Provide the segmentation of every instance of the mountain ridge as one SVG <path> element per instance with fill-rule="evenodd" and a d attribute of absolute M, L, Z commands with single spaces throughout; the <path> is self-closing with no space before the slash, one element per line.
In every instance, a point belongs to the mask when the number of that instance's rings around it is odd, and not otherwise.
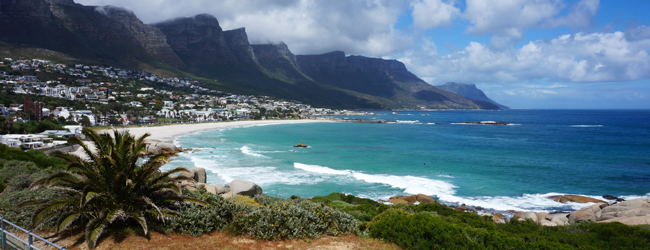
<path fill-rule="evenodd" d="M 445 84 L 437 86 L 435 86 L 439 88 L 465 97 L 470 99 L 487 102 L 497 105 L 501 109 L 511 109 L 504 105 L 498 103 L 490 98 L 481 90 L 477 88 L 475 84 L 458 83 L 454 82 L 449 82 Z"/>

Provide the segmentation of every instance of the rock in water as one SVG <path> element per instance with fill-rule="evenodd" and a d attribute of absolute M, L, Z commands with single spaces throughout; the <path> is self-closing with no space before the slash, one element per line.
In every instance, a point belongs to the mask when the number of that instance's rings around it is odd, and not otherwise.
<path fill-rule="evenodd" d="M 234 193 L 234 194 L 245 195 L 252 197 L 263 194 L 263 191 L 261 187 L 250 181 L 245 180 L 238 178 L 231 182 L 226 185 L 225 184 L 225 189 Z"/>
<path fill-rule="evenodd" d="M 609 195 L 603 195 L 605 196 L 601 196 L 605 199 L 610 200 L 614 200 L 620 202 L 626 201 L 624 199 Z"/>
<path fill-rule="evenodd" d="M 304 143 L 300 143 L 297 145 L 292 146 L 294 147 L 298 147 L 307 148 L 308 146 Z"/>
<path fill-rule="evenodd" d="M 551 196 L 547 198 L 562 203 L 574 202 L 575 203 L 605 203 L 605 201 L 592 198 L 578 195 L 559 195 L 557 196 Z"/>

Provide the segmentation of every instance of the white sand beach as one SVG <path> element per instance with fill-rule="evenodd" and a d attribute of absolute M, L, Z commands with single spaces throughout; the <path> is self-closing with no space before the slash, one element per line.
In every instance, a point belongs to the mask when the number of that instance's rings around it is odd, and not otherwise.
<path fill-rule="evenodd" d="M 162 142 L 173 143 L 175 138 L 181 136 L 197 132 L 216 129 L 261 125 L 282 124 L 297 124 L 304 123 L 327 122 L 333 122 L 335 121 L 324 119 L 304 119 L 302 120 L 266 120 L 244 121 L 221 122 L 188 124 L 174 124 L 162 126 L 148 126 L 124 128 L 118 128 L 118 131 L 122 131 L 127 130 L 137 138 L 138 137 L 147 133 L 151 133 L 147 140 L 158 140 Z M 83 149 L 79 147 L 75 151 L 69 152 L 83 158 L 87 158 L 83 151 Z M 91 142 L 85 142 L 90 148 L 94 150 L 94 144 Z M 98 133 L 109 132 L 110 134 L 110 129 L 102 130 Z"/>
<path fill-rule="evenodd" d="M 303 123 L 326 122 L 333 122 L 329 120 L 306 119 L 302 120 L 267 120 L 222 122 L 208 123 L 186 124 L 174 124 L 166 126 L 136 127 L 118 129 L 118 131 L 127 130 L 132 134 L 138 137 L 147 133 L 152 134 L 147 138 L 164 142 L 173 143 L 173 141 L 176 137 L 207 130 L 220 129 L 258 125 L 281 124 L 296 124 Z M 108 131 L 109 130 L 105 130 L 101 132 Z"/>
<path fill-rule="evenodd" d="M 329 120 L 322 120 L 308 119 L 306 120 L 272 120 L 250 121 L 215 122 L 211 123 L 181 124 L 174 124 L 166 126 L 138 127 L 119 129 L 117 131 L 128 130 L 131 134 L 136 136 L 136 138 L 147 133 L 152 134 L 146 139 L 158 140 L 164 142 L 172 143 L 176 137 L 207 130 L 251 126 L 258 125 L 281 124 L 311 123 L 316 122 L 333 122 Z"/>

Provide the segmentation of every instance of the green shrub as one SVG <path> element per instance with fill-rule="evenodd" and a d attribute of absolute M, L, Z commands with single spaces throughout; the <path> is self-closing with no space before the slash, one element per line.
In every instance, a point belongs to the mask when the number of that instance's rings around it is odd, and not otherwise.
<path fill-rule="evenodd" d="M 41 171 L 34 163 L 30 162 L 20 161 L 15 160 L 5 161 L 3 168 L 0 171 L 0 181 L 6 183 L 15 177 L 21 175 L 26 175 L 24 174 L 30 175 L 34 173 Z"/>
<path fill-rule="evenodd" d="M 254 207 L 243 204 L 238 204 L 233 200 L 225 199 L 217 195 L 208 193 L 203 190 L 197 192 L 189 192 L 189 196 L 202 199 L 209 204 L 208 206 L 193 204 L 187 204 L 182 206 L 178 211 L 180 215 L 170 219 L 162 225 L 158 225 L 168 233 L 176 232 L 185 235 L 191 235 L 197 237 L 201 235 L 217 231 L 223 231 L 234 219 L 238 214 L 248 212 Z"/>
<path fill-rule="evenodd" d="M 29 162 L 15 161 L 6 161 L 6 166 L 0 170 L 0 178 L 6 178 L 6 186 L 4 181 L 0 181 L 5 187 L 0 195 L 0 216 L 24 228 L 31 228 L 30 222 L 36 206 L 25 206 L 18 209 L 17 205 L 23 202 L 33 199 L 50 199 L 59 197 L 55 192 L 42 188 L 30 191 L 29 187 L 33 181 L 42 177 L 53 173 L 58 170 L 49 169 L 41 170 L 35 167 L 33 163 Z M 54 224 L 53 222 L 48 222 L 41 228 L 52 228 Z"/>
<path fill-rule="evenodd" d="M 24 151 L 20 149 L 8 147 L 8 146 L 0 143 L 0 159 L 11 160 L 15 160 L 31 162 L 35 163 L 38 168 L 44 169 L 50 167 L 52 167 L 61 169 L 65 168 L 66 164 L 65 161 L 51 157 L 41 151 L 37 150 L 32 150 Z"/>
<path fill-rule="evenodd" d="M 376 217 L 367 225 L 371 237 L 383 239 L 392 242 L 405 249 L 578 249 L 650 249 L 650 230 L 635 226 L 628 226 L 618 223 L 580 223 L 567 226 L 551 227 L 545 227 L 531 221 L 523 221 L 513 220 L 504 224 L 497 224 L 486 218 L 471 213 L 453 212 L 435 205 L 421 206 L 417 205 L 412 207 L 418 214 L 410 214 L 399 209 L 390 209 Z M 445 216 L 427 214 L 428 212 L 447 214 Z"/>
<path fill-rule="evenodd" d="M 259 239 L 272 240 L 302 238 L 314 238 L 323 235 L 331 235 L 335 236 L 352 233 L 357 230 L 358 223 L 352 216 L 322 204 L 316 204 L 309 202 L 305 202 L 298 204 L 287 202 L 282 202 L 269 205 L 240 216 L 233 222 L 232 229 L 235 232 L 253 236 Z"/>

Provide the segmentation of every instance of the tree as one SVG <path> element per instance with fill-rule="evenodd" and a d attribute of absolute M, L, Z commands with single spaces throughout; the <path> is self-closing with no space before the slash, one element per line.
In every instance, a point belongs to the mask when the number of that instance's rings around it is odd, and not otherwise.
<path fill-rule="evenodd" d="M 90 126 L 91 124 L 91 122 L 88 116 L 84 115 L 83 115 L 80 121 L 80 124 L 84 126 Z"/>
<path fill-rule="evenodd" d="M 110 117 L 109 120 L 109 124 L 114 125 L 121 125 L 121 122 L 117 119 L 114 117 Z"/>
<path fill-rule="evenodd" d="M 106 226 L 124 226 L 134 221 L 148 234 L 148 219 L 164 220 L 176 215 L 180 204 L 189 202 L 202 204 L 206 203 L 183 195 L 177 182 L 183 180 L 188 180 L 192 178 L 180 176 L 169 176 L 187 170 L 183 168 L 176 168 L 162 173 L 158 171 L 168 158 L 167 154 L 157 154 L 140 166 L 136 164 L 139 158 L 139 154 L 145 150 L 146 145 L 144 141 L 149 135 L 149 133 L 137 138 L 127 132 L 113 131 L 113 136 L 107 133 L 98 134 L 89 128 L 83 128 L 83 134 L 95 144 L 95 151 L 78 138 L 73 138 L 68 142 L 82 146 L 88 161 L 76 155 L 66 154 L 59 151 L 51 155 L 68 162 L 67 171 L 55 173 L 35 181 L 30 188 L 46 187 L 60 194 L 60 198 L 27 201 L 20 206 L 34 204 L 39 205 L 32 217 L 32 225 L 38 227 L 49 221 L 55 220 L 57 234 L 69 227 L 85 227 L 85 238 L 89 249 L 93 249 Z"/>

